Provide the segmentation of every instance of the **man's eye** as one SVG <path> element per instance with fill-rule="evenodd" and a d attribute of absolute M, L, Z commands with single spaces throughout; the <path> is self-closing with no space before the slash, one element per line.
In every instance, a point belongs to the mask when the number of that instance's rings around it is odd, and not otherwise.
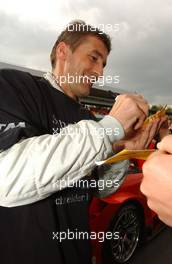
<path fill-rule="evenodd" d="M 96 57 L 92 55 L 90 56 L 92 60 L 92 61 L 96 62 L 97 61 L 97 57 Z"/>

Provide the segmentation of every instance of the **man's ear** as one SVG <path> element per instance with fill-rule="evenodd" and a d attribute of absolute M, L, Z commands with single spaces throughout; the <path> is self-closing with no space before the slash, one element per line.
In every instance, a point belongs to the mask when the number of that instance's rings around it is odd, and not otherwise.
<path fill-rule="evenodd" d="M 66 60 L 67 57 L 70 50 L 69 46 L 64 42 L 60 42 L 57 46 L 56 49 L 56 53 L 57 59 Z"/>

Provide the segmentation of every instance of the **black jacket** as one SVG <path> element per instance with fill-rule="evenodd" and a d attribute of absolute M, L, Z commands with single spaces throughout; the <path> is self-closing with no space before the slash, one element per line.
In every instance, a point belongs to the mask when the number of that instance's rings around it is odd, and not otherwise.
<path fill-rule="evenodd" d="M 55 232 L 69 231 L 89 231 L 88 223 L 89 189 L 79 188 L 72 187 L 62 190 L 41 201 L 32 204 L 10 208 L 0 207 L 0 263 L 3 264 L 45 264 L 49 263 L 68 264 L 89 264 L 91 259 L 90 248 L 90 240 L 81 240 L 76 239 L 72 240 L 67 239 L 60 243 L 54 236 Z M 5 150 L 11 147 L 22 139 L 40 135 L 58 133 L 61 127 L 70 123 L 75 123 L 83 119 L 92 119 L 90 112 L 82 108 L 80 104 L 51 86 L 45 79 L 36 77 L 29 74 L 15 70 L 4 70 L 0 70 L 0 149 Z M 62 203 L 56 203 L 62 199 L 71 197 L 76 194 L 83 195 L 88 198 L 80 202 Z"/>

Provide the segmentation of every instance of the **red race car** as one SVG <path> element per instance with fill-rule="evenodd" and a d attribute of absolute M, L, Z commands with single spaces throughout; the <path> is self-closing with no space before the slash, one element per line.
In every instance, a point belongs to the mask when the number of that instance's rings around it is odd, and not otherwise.
<path fill-rule="evenodd" d="M 140 185 L 142 178 L 141 161 L 130 161 L 130 165 L 126 173 L 127 175 L 122 185 L 115 193 L 103 198 L 93 198 L 90 208 L 90 223 L 91 231 L 97 234 L 96 238 L 92 239 L 93 259 L 93 263 L 100 264 L 109 263 L 126 263 L 131 258 L 140 242 L 150 238 L 156 234 L 162 229 L 163 225 L 154 212 L 147 207 L 146 198 L 140 191 Z"/>

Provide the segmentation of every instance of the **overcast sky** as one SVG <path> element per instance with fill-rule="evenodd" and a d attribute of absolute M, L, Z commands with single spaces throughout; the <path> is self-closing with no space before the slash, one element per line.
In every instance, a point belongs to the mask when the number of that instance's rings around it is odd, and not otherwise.
<path fill-rule="evenodd" d="M 140 92 L 152 103 L 161 104 L 168 104 L 172 105 L 172 7 L 172 0 L 108 0 L 104 1 L 96 0 L 25 0 L 0 0 L 0 61 L 42 70 L 50 70 L 49 55 L 51 49 L 61 29 L 69 22 L 74 19 L 81 19 L 96 26 L 104 27 L 106 32 L 111 35 L 113 49 L 109 57 L 105 72 L 105 75 L 120 75 L 120 83 L 112 85 L 114 90 L 117 87 L 126 90 Z M 119 24 L 119 31 L 112 30 L 108 30 L 107 24 L 111 24 L 116 30 L 115 24 Z"/>

